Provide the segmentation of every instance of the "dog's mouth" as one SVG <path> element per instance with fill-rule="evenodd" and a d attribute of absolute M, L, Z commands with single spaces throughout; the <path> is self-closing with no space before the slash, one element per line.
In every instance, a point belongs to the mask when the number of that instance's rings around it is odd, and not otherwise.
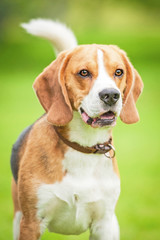
<path fill-rule="evenodd" d="M 112 112 L 113 111 L 108 111 L 104 113 L 103 114 L 98 116 L 99 117 L 92 118 L 85 112 L 83 108 L 80 108 L 81 116 L 84 122 L 94 128 L 106 126 L 114 126 L 116 123 L 116 118 L 117 120 L 116 113 Z"/>

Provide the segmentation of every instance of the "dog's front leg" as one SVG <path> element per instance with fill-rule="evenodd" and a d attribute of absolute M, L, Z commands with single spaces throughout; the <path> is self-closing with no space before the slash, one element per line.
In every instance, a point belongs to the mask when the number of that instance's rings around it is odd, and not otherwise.
<path fill-rule="evenodd" d="M 91 225 L 90 232 L 90 240 L 118 240 L 120 239 L 119 228 L 118 222 L 115 214 L 110 217 L 105 217 L 105 218 L 95 222 Z"/>
<path fill-rule="evenodd" d="M 31 221 L 24 217 L 23 217 L 21 221 L 20 228 L 20 233 L 19 240 L 39 240 L 40 238 L 40 227 L 38 221 Z"/>

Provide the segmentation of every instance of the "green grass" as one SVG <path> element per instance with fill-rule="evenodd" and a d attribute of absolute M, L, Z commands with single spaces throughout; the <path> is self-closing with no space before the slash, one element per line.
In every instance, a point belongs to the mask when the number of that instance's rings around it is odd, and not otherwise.
<path fill-rule="evenodd" d="M 143 94 L 137 104 L 141 120 L 139 123 L 132 125 L 125 125 L 119 120 L 113 132 L 117 158 L 121 176 L 121 194 L 116 211 L 119 221 L 122 240 L 143 240 L 158 240 L 160 235 L 160 190 L 159 186 L 160 174 L 159 176 L 160 166 L 159 135 L 160 130 L 159 117 L 160 119 L 159 102 L 159 92 L 160 88 L 159 73 L 159 67 L 160 63 L 159 59 L 160 49 L 159 45 L 160 39 L 160 35 L 156 32 L 150 35 L 147 31 L 141 32 L 134 32 L 130 31 L 120 35 L 118 32 L 108 31 L 107 35 L 97 28 L 96 30 L 97 34 L 95 36 L 95 30 L 91 29 L 87 32 L 78 32 L 79 40 L 80 43 L 89 43 L 93 42 L 102 43 L 114 43 L 125 49 L 141 75 L 145 86 Z M 11 174 L 9 161 L 10 157 L 11 148 L 18 135 L 25 127 L 33 122 L 44 112 L 38 101 L 31 87 L 34 79 L 53 58 L 52 48 L 45 41 L 36 39 L 29 36 L 25 36 L 25 42 L 5 44 L 1 47 L 1 57 L 0 90 L 1 88 L 0 101 L 1 105 L 0 109 L 1 159 L 0 168 L 1 172 L 0 177 L 0 187 L 1 191 L 0 196 L 0 240 L 12 239 L 12 226 L 13 210 L 10 191 Z M 67 240 L 71 239 L 84 240 L 88 238 L 88 232 L 78 236 L 64 236 L 46 232 L 41 240 L 48 240 L 53 239 L 58 240 L 62 239 Z"/>

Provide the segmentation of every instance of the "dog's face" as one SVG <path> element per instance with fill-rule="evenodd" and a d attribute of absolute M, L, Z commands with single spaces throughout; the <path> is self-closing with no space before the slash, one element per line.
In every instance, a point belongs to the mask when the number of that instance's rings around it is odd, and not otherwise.
<path fill-rule="evenodd" d="M 44 71 L 36 80 L 34 84 L 34 88 L 42 105 L 48 114 L 48 121 L 55 125 L 66 125 L 72 118 L 72 111 L 74 110 L 79 111 L 83 121 L 92 127 L 114 126 L 119 115 L 124 122 L 129 123 L 137 122 L 139 118 L 135 103 L 141 92 L 143 87 L 142 80 L 127 58 L 125 52 L 119 49 L 118 47 L 110 45 L 97 45 L 85 45 L 79 46 L 72 50 L 63 52 L 59 55 L 57 59 L 47 67 Z"/>
<path fill-rule="evenodd" d="M 126 68 L 120 55 L 110 47 L 104 46 L 99 47 L 90 45 L 85 47 L 80 48 L 72 57 L 69 62 L 66 68 L 66 87 L 68 90 L 68 94 L 71 102 L 72 108 L 78 110 L 82 117 L 83 121 L 93 127 L 100 127 L 105 126 L 114 125 L 117 117 L 119 115 L 122 108 L 122 100 L 126 79 Z"/>

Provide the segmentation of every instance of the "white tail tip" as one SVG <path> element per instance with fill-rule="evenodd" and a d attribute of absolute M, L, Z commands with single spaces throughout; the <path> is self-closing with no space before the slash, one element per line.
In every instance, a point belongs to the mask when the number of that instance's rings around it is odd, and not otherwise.
<path fill-rule="evenodd" d="M 21 26 L 29 33 L 33 35 L 41 37 L 46 39 L 50 41 L 53 45 L 57 54 L 62 51 L 67 50 L 73 48 L 77 46 L 77 41 L 75 36 L 71 30 L 63 24 L 57 21 L 48 20 L 44 19 L 33 19 L 28 23 L 22 23 Z"/>

